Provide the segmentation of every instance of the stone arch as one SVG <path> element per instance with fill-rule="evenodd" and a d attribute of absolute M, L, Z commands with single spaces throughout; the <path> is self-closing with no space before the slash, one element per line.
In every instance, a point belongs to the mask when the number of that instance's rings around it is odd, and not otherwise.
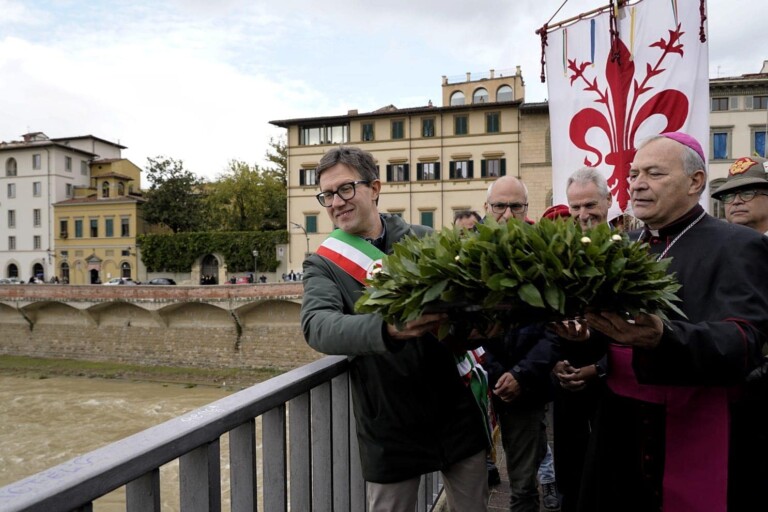
<path fill-rule="evenodd" d="M 208 253 L 198 258 L 191 271 L 191 279 L 193 283 L 201 284 L 203 276 L 207 274 L 214 276 L 216 281 L 214 284 L 222 284 L 226 283 L 227 277 L 227 269 L 225 261 L 223 257 L 220 253 Z"/>

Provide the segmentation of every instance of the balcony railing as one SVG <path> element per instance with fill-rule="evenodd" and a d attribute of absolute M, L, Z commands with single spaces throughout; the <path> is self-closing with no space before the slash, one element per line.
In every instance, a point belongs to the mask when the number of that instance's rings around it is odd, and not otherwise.
<path fill-rule="evenodd" d="M 348 361 L 345 357 L 330 356 L 251 387 L 171 420 L 4 487 L 0 488 L 0 511 L 91 512 L 96 499 L 124 486 L 127 512 L 161 512 L 160 467 L 177 459 L 179 463 L 180 508 L 184 512 L 217 512 L 222 510 L 220 441 L 226 433 L 229 444 L 229 507 L 232 512 L 275 511 L 366 511 L 365 484 L 362 478 L 349 390 Z M 422 476 L 418 511 L 431 511 L 442 488 L 438 473 Z M 261 417 L 261 448 L 258 459 L 256 419 Z M 261 486 L 257 486 L 257 474 L 261 475 Z"/>

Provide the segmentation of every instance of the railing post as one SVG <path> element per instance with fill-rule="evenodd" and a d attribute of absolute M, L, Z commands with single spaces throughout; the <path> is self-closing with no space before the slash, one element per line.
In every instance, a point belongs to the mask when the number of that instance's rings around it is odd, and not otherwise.
<path fill-rule="evenodd" d="M 264 497 L 264 510 L 270 512 L 287 511 L 286 454 L 286 436 L 285 405 L 280 405 L 262 414 L 262 449 L 264 461 L 263 491 Z"/>
<path fill-rule="evenodd" d="M 220 440 L 216 440 L 206 444 L 183 455 L 179 459 L 180 499 L 181 509 L 185 512 L 221 512 L 220 456 Z"/>
<path fill-rule="evenodd" d="M 290 440 L 289 444 L 290 468 L 290 501 L 292 510 L 307 511 L 311 510 L 311 470 L 312 464 L 310 438 L 311 427 L 310 420 L 310 394 L 308 392 L 298 396 L 289 402 L 289 412 L 288 416 Z"/>
<path fill-rule="evenodd" d="M 251 419 L 229 432 L 230 477 L 231 491 L 231 512 L 257 512 L 257 488 L 256 469 L 257 461 L 255 435 L 255 420 Z"/>
<path fill-rule="evenodd" d="M 332 433 L 333 483 L 333 511 L 351 511 L 350 504 L 350 453 L 349 438 L 350 434 L 349 427 L 349 383 L 347 375 L 343 374 L 331 380 L 332 391 L 331 402 Z"/>
<path fill-rule="evenodd" d="M 330 381 L 317 386 L 311 390 L 311 428 L 312 436 L 311 440 L 312 452 L 312 512 L 332 512 L 333 496 L 332 479 L 333 475 L 331 442 L 332 444 L 331 429 L 332 422 L 331 411 L 331 387 Z"/>
<path fill-rule="evenodd" d="M 160 476 L 159 467 L 126 484 L 126 508 L 127 512 L 160 512 L 160 497 L 161 493 L 160 488 Z"/>

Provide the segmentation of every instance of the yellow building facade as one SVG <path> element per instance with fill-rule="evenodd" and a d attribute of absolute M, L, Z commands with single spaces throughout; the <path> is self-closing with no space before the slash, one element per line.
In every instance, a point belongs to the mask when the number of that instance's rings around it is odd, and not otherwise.
<path fill-rule="evenodd" d="M 71 284 L 98 284 L 113 278 L 122 277 L 137 280 L 145 274 L 137 249 L 136 236 L 148 230 L 140 209 L 144 201 L 140 193 L 140 169 L 127 159 L 94 160 L 90 165 L 90 185 L 86 187 L 75 187 L 73 198 L 54 204 L 55 230 L 55 266 L 59 280 Z"/>
<path fill-rule="evenodd" d="M 400 109 L 392 105 L 363 114 L 353 110 L 342 116 L 280 120 L 271 123 L 287 130 L 288 206 L 288 224 L 291 235 L 284 269 L 299 270 L 307 252 L 313 252 L 335 227 L 314 196 L 318 193 L 316 170 L 318 163 L 326 151 L 339 145 L 354 145 L 371 152 L 377 163 L 382 186 L 379 208 L 380 212 L 400 215 L 408 222 L 440 228 L 452 224 L 455 212 L 462 210 L 476 210 L 482 214 L 488 185 L 500 175 L 513 175 L 521 178 L 529 188 L 529 217 L 536 218 L 545 210 L 551 197 L 551 159 L 548 154 L 548 115 L 546 109 L 532 109 L 529 116 L 524 105 L 524 82 L 519 68 L 511 72 L 491 72 L 474 77 L 470 74 L 455 80 L 443 76 L 442 91 L 443 105 Z M 542 140 L 525 141 L 525 125 L 530 126 L 532 135 Z"/>

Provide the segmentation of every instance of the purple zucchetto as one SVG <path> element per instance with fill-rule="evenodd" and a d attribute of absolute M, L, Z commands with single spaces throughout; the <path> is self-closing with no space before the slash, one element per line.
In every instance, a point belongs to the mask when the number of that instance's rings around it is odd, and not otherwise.
<path fill-rule="evenodd" d="M 680 143 L 696 152 L 701 158 L 702 162 L 706 162 L 703 150 L 699 142 L 693 137 L 687 134 L 680 132 L 667 132 L 659 135 L 661 136 L 670 139 Z"/>

